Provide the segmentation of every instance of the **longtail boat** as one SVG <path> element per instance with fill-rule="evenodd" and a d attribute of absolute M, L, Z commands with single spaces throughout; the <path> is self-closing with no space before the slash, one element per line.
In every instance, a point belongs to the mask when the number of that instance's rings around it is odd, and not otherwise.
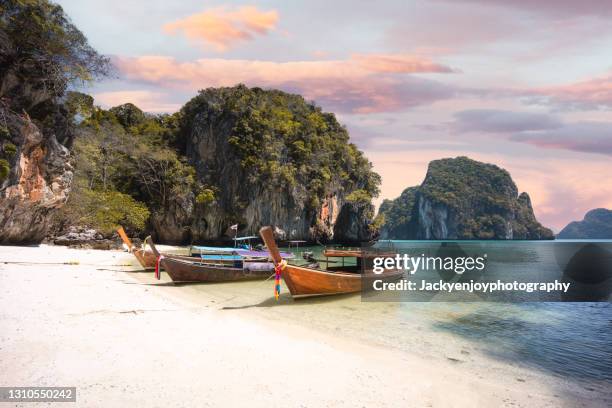
<path fill-rule="evenodd" d="M 150 269 L 154 269 L 156 265 L 157 258 L 152 250 L 146 250 L 146 238 L 145 241 L 145 245 L 141 248 L 136 248 L 131 241 L 127 235 L 122 227 L 118 227 L 117 231 L 124 243 L 128 248 L 129 252 L 133 254 L 143 268 L 148 270 Z M 165 257 L 170 257 L 183 260 L 190 261 L 197 261 L 201 259 L 200 257 L 185 256 L 170 254 L 164 254 Z"/>
<path fill-rule="evenodd" d="M 125 232 L 122 226 L 117 229 L 117 232 L 126 246 L 128 247 L 128 251 L 133 254 L 140 264 L 144 269 L 154 269 L 156 262 L 156 257 L 152 251 L 146 251 L 144 247 L 142 248 L 136 248 L 131 241 Z"/>
<path fill-rule="evenodd" d="M 184 256 L 166 253 L 161 254 L 166 258 L 171 258 L 191 262 L 202 262 L 203 260 L 209 263 L 213 262 L 217 264 L 232 265 L 244 260 L 251 261 L 259 261 L 268 260 L 269 254 L 264 251 L 252 251 L 239 248 L 226 247 L 191 247 L 189 256 Z M 156 266 L 157 258 L 153 251 L 146 249 L 148 239 L 145 239 L 144 244 L 142 248 L 136 248 L 127 235 L 122 227 L 118 227 L 117 232 L 130 252 L 133 254 L 143 268 L 147 270 L 153 270 Z M 200 253 L 192 252 L 194 248 L 199 248 L 203 250 Z M 284 256 L 293 257 L 293 254 L 284 254 Z"/>
<path fill-rule="evenodd" d="M 268 278 L 271 274 L 274 267 L 272 263 L 267 261 L 242 259 L 231 265 L 214 260 L 210 260 L 193 257 L 189 259 L 171 256 L 166 256 L 160 253 L 155 246 L 150 236 L 145 241 L 150 247 L 159 264 L 156 268 L 163 268 L 174 282 L 221 282 Z"/>
<path fill-rule="evenodd" d="M 286 264 L 277 247 L 271 227 L 263 227 L 259 232 L 270 253 L 276 266 L 281 265 L 282 270 L 281 275 L 293 297 L 299 297 L 329 295 L 360 292 L 367 282 L 375 280 L 389 281 L 400 279 L 404 272 L 400 270 L 389 270 L 379 274 L 375 274 L 365 267 L 366 263 L 361 264 L 360 262 L 353 266 L 336 267 L 332 270 L 322 270 L 306 266 L 299 266 Z M 358 260 L 370 255 L 362 252 L 353 251 L 345 252 L 343 256 L 356 257 Z"/>

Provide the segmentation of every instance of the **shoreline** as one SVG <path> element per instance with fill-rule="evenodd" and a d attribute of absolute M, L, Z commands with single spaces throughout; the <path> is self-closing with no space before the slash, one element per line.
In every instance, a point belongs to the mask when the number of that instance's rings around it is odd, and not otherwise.
<path fill-rule="evenodd" d="M 205 293 L 195 285 L 178 286 L 168 282 L 166 275 L 159 285 L 150 272 L 137 272 L 132 255 L 118 251 L 81 250 L 43 246 L 37 247 L 0 247 L 0 277 L 4 283 L 0 293 L 0 320 L 4 329 L 0 348 L 5 357 L 0 364 L 0 385 L 56 385 L 77 386 L 78 406 L 131 405 L 135 406 L 168 405 L 226 406 L 250 400 L 254 406 L 357 406 L 494 406 L 515 404 L 521 406 L 607 406 L 606 401 L 565 381 L 490 360 L 484 362 L 490 368 L 481 372 L 482 356 L 472 355 L 473 362 L 462 363 L 443 356 L 437 359 L 388 347 L 360 338 L 349 338 L 343 333 L 324 331 L 311 321 L 299 323 L 283 313 L 286 308 L 262 299 L 263 307 L 224 308 L 223 284 L 217 286 L 218 296 Z M 5 259 L 18 259 L 57 262 L 79 261 L 79 264 L 29 265 L 4 264 Z M 351 325 L 349 320 L 337 325 Z M 257 392 L 257 402 L 251 398 Z"/>

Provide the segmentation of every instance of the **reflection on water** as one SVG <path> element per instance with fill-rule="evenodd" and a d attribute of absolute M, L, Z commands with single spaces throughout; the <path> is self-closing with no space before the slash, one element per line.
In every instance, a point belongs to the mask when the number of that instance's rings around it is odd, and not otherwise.
<path fill-rule="evenodd" d="M 263 317 L 284 320 L 305 326 L 416 353 L 427 358 L 469 359 L 476 354 L 485 354 L 505 363 L 510 362 L 568 378 L 605 393 L 612 384 L 612 310 L 610 303 L 502 303 L 480 302 L 468 303 L 452 302 L 362 302 L 360 295 L 351 295 L 293 300 L 283 285 L 279 302 L 273 300 L 273 280 L 197 286 L 196 290 L 206 292 L 208 297 L 216 299 L 216 305 L 229 312 L 246 308 L 259 311 Z M 488 242 L 478 244 L 477 250 L 493 254 L 498 265 L 506 265 L 498 271 L 532 280 L 553 270 L 557 273 L 570 262 L 571 256 L 561 260 L 554 242 Z M 395 248 L 419 250 L 418 243 L 394 242 Z M 323 259 L 320 247 L 307 247 L 316 258 Z M 469 254 L 476 250 L 462 246 L 461 250 Z"/>

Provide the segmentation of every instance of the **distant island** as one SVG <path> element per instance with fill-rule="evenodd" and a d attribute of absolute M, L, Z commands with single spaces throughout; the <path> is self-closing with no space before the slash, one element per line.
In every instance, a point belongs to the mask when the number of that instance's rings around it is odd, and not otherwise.
<path fill-rule="evenodd" d="M 519 195 L 518 190 L 509 173 L 495 165 L 483 163 L 464 157 L 459 157 L 431 161 L 425 179 L 420 186 L 409 187 L 395 200 L 384 200 L 379 209 L 378 218 L 381 225 L 381 237 L 388 239 L 529 239 L 535 240 L 546 239 L 554 239 L 552 231 L 544 227 L 536 220 L 529 195 L 523 192 Z"/>
<path fill-rule="evenodd" d="M 572 222 L 562 229 L 557 236 L 557 238 L 564 239 L 612 239 L 612 210 L 601 208 L 591 210 L 585 214 L 583 221 L 576 221 Z"/>

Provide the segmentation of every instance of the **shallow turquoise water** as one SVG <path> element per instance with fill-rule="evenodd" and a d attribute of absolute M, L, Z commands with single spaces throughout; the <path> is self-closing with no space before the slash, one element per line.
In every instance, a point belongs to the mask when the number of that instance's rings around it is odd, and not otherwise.
<path fill-rule="evenodd" d="M 268 318 L 287 320 L 300 325 L 411 352 L 430 358 L 449 358 L 479 364 L 474 355 L 487 355 L 504 366 L 526 367 L 549 375 L 566 378 L 596 392 L 609 394 L 612 386 L 612 305 L 607 302 L 529 302 L 507 303 L 483 302 L 440 302 L 433 298 L 426 302 L 363 302 L 360 295 L 352 295 L 293 300 L 284 286 L 278 303 L 273 299 L 273 281 L 263 281 L 210 285 L 200 285 L 196 288 L 217 298 L 221 310 L 255 308 Z M 530 277 L 540 277 L 560 273 L 571 257 L 573 249 L 566 246 L 568 242 L 484 242 L 459 243 L 465 251 L 486 251 L 495 261 L 494 274 Z M 402 241 L 393 241 L 393 248 L 398 251 L 420 251 L 430 243 Z M 302 250 L 310 250 L 323 266 L 322 247 L 300 248 L 295 262 L 300 263 Z"/>

